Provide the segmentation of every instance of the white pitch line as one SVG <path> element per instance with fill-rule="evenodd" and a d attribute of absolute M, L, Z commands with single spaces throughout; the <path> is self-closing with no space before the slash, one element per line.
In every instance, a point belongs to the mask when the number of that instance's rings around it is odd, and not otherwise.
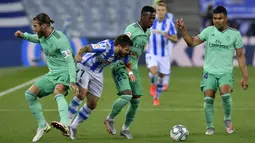
<path fill-rule="evenodd" d="M 191 112 L 202 111 L 205 109 L 197 108 L 178 108 L 160 109 L 149 108 L 147 109 L 137 109 L 142 112 L 156 111 L 161 112 L 161 111 L 166 112 L 171 112 L 171 111 L 175 112 L 179 111 L 177 112 Z M 29 109 L 28 108 L 26 109 L 0 109 L 0 112 L 24 112 L 28 111 L 29 113 Z M 255 111 L 255 108 L 234 108 L 236 109 L 231 109 L 234 111 Z M 99 111 L 100 112 L 108 112 L 112 110 L 110 109 L 95 109 L 95 112 Z M 43 109 L 44 112 L 56 112 L 59 110 L 57 109 Z M 223 111 L 223 109 L 215 109 L 215 111 Z"/>
<path fill-rule="evenodd" d="M 16 91 L 25 87 L 32 84 L 33 83 L 39 78 L 42 76 L 38 77 L 26 82 L 14 87 L 4 91 L 0 92 L 0 97 L 10 93 Z"/>

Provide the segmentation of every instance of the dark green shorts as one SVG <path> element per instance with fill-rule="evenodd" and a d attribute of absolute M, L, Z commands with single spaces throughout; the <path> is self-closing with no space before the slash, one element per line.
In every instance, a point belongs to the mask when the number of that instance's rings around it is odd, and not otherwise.
<path fill-rule="evenodd" d="M 117 89 L 118 95 L 121 95 L 122 92 L 126 90 L 131 90 L 133 95 L 142 96 L 144 94 L 142 88 L 141 84 L 140 83 L 139 71 L 137 70 L 133 70 L 134 75 L 136 76 L 136 80 L 135 82 L 131 82 L 129 79 L 128 74 L 124 66 L 120 66 L 116 64 L 117 65 L 112 66 L 111 71 L 112 69 L 112 75 Z"/>
<path fill-rule="evenodd" d="M 232 73 L 224 74 L 221 75 L 211 74 L 207 72 L 203 72 L 203 74 L 200 87 L 202 92 L 203 91 L 210 89 L 214 90 L 216 92 L 222 85 L 226 84 L 232 87 L 233 89 L 234 85 L 234 78 Z"/>

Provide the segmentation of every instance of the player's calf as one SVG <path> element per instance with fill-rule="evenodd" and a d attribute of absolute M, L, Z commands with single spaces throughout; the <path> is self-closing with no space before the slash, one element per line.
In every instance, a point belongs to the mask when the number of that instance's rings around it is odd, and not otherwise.
<path fill-rule="evenodd" d="M 68 109 L 68 125 L 70 126 L 78 110 L 79 106 L 82 102 L 85 96 L 86 96 L 87 90 L 81 87 L 79 89 L 80 93 L 74 97 L 72 101 L 70 103 Z"/>

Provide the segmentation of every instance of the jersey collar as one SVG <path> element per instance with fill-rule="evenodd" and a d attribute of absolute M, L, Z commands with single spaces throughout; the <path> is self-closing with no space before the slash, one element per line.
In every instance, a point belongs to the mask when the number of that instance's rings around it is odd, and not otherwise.
<path fill-rule="evenodd" d="M 53 29 L 51 33 L 46 39 L 47 40 L 50 38 L 55 31 L 55 30 L 52 26 L 52 30 Z"/>
<path fill-rule="evenodd" d="M 139 23 L 138 21 L 137 23 L 138 27 L 145 33 L 148 31 L 146 30 L 145 32 Z"/>

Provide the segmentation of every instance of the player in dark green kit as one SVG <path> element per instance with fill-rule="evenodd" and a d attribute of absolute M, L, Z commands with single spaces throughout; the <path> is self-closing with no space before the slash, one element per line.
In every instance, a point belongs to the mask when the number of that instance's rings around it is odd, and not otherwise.
<path fill-rule="evenodd" d="M 248 74 L 246 64 L 246 59 L 243 52 L 243 44 L 241 35 L 239 31 L 235 29 L 231 28 L 227 26 L 227 11 L 223 6 L 219 6 L 213 10 L 213 20 L 214 26 L 210 26 L 204 29 L 199 35 L 192 37 L 188 35 L 185 25 L 182 19 L 177 19 L 177 24 L 175 25 L 179 28 L 184 39 L 188 45 L 193 47 L 198 45 L 206 41 L 204 70 L 200 87 L 204 95 L 204 109 L 207 127 L 206 135 L 214 135 L 214 127 L 213 123 L 214 113 L 214 105 L 215 95 L 218 89 L 220 93 L 224 109 L 224 122 L 226 129 L 227 133 L 231 134 L 235 130 L 233 130 L 231 114 L 232 114 L 232 100 L 231 93 L 234 84 L 233 65 L 234 52 L 236 52 L 237 57 L 239 65 L 242 75 L 241 85 L 242 89 L 248 89 Z"/>
<path fill-rule="evenodd" d="M 139 58 L 143 52 L 145 47 L 148 43 L 150 35 L 150 28 L 153 24 L 155 17 L 156 13 L 154 8 L 150 6 L 143 6 L 141 13 L 140 21 L 129 25 L 126 29 L 125 34 L 129 36 L 133 42 L 133 46 L 131 49 L 131 60 L 133 71 L 128 73 L 127 72 L 123 63 L 117 63 L 112 66 L 112 74 L 118 91 L 118 95 L 121 97 L 115 101 L 112 107 L 112 110 L 108 117 L 106 118 L 105 123 L 107 130 L 110 134 L 116 134 L 116 131 L 114 127 L 114 119 L 127 104 L 130 103 L 126 115 L 126 120 L 120 132 L 120 134 L 128 139 L 132 139 L 133 138 L 129 131 L 129 128 L 134 119 L 140 102 L 140 98 L 143 94 L 143 93 L 140 81 L 138 66 L 138 62 Z M 128 76 L 133 74 L 136 76 L 136 82 L 131 82 L 128 77 Z"/>
<path fill-rule="evenodd" d="M 51 23 L 55 22 L 46 14 L 42 13 L 33 18 L 33 30 L 38 34 L 30 34 L 19 31 L 15 32 L 15 36 L 31 42 L 41 44 L 43 51 L 46 56 L 46 62 L 49 69 L 49 72 L 33 84 L 25 93 L 26 100 L 28 101 L 29 107 L 31 111 L 35 117 L 38 123 L 38 127 L 37 132 L 35 136 L 32 141 L 35 142 L 39 141 L 42 137 L 44 133 L 50 131 L 50 126 L 46 121 L 43 114 L 41 105 L 38 99 L 49 95 L 53 93 L 58 106 L 58 109 L 60 117 L 60 122 L 55 121 L 51 122 L 52 125 L 61 131 L 65 136 L 69 136 L 69 130 L 67 126 L 68 122 L 68 105 L 66 100 L 64 96 L 68 94 L 69 86 L 77 93 L 79 92 L 78 88 L 75 83 L 76 81 L 76 68 L 70 44 L 66 36 L 61 32 L 51 27 Z"/>

